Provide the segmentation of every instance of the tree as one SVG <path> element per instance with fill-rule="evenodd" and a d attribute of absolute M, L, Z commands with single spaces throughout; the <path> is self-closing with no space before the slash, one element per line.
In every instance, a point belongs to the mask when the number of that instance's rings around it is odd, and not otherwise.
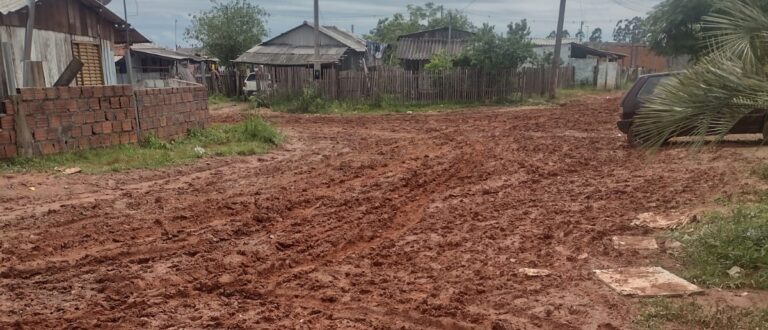
<path fill-rule="evenodd" d="M 768 108 L 768 73 L 768 44 L 764 41 L 768 32 L 768 15 L 753 0 L 723 0 L 717 12 L 702 18 L 702 29 L 696 33 L 698 40 L 707 40 L 710 48 L 707 55 L 685 73 L 658 87 L 656 94 L 648 99 L 645 106 L 635 117 L 632 132 L 645 147 L 659 147 L 668 139 L 683 133 L 694 136 L 691 143 L 697 147 L 705 144 L 704 135 L 713 135 L 718 142 L 746 115 L 754 110 Z"/>
<path fill-rule="evenodd" d="M 267 36 L 267 31 L 265 24 L 268 13 L 258 5 L 252 4 L 245 0 L 230 0 L 226 2 L 222 0 L 211 0 L 213 8 L 207 11 L 203 11 L 196 15 L 191 16 L 192 21 L 190 27 L 185 30 L 185 39 L 199 42 L 208 53 L 218 58 L 223 65 L 227 66 L 241 54 L 255 45 L 261 43 L 263 38 Z"/>
<path fill-rule="evenodd" d="M 579 40 L 580 42 L 583 41 L 586 37 L 586 35 L 584 31 L 580 29 L 575 35 L 575 38 Z"/>
<path fill-rule="evenodd" d="M 456 29 L 473 31 L 474 26 L 466 15 L 457 10 L 445 10 L 443 6 L 429 2 L 423 6 L 409 5 L 406 7 L 407 11 L 407 16 L 401 13 L 396 13 L 392 17 L 380 19 L 377 24 L 366 37 L 374 41 L 391 44 L 395 43 L 399 36 L 425 30 L 450 26 Z"/>
<path fill-rule="evenodd" d="M 644 20 L 640 17 L 635 17 L 631 19 L 618 20 L 613 36 L 614 41 L 626 43 L 639 43 L 645 40 L 646 36 L 644 25 Z"/>
<path fill-rule="evenodd" d="M 517 68 L 529 60 L 534 57 L 533 46 L 528 38 L 530 34 L 530 30 L 525 20 L 518 23 L 509 23 L 507 34 L 496 34 L 495 27 L 486 23 L 478 29 L 475 35 L 470 41 L 470 45 L 465 52 L 457 61 L 470 66 L 481 68 L 485 70 L 492 70 L 510 68 Z"/>
<path fill-rule="evenodd" d="M 565 38 L 569 38 L 572 36 L 566 28 L 564 31 L 563 29 L 562 37 Z M 556 31 L 553 30 L 547 37 L 547 39 L 555 39 L 556 37 Z"/>
<path fill-rule="evenodd" d="M 599 28 L 595 28 L 590 35 L 589 40 L 590 42 L 594 43 L 598 43 L 602 42 L 602 29 L 598 27 Z"/>
<path fill-rule="evenodd" d="M 651 49 L 659 54 L 667 56 L 674 56 L 689 55 L 697 58 L 706 48 L 701 39 L 701 25 L 703 17 L 709 14 L 714 7 L 715 0 L 666 0 L 654 8 L 646 20 L 647 30 L 647 39 Z"/>

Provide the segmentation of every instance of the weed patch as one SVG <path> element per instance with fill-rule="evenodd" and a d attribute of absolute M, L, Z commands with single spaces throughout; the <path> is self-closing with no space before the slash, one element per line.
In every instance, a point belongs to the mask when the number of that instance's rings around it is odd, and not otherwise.
<path fill-rule="evenodd" d="M 717 213 L 706 216 L 701 222 L 693 224 L 673 233 L 674 237 L 684 244 L 684 249 L 681 258 L 685 266 L 684 273 L 685 277 L 699 284 L 718 287 L 735 288 L 749 287 L 753 288 L 768 289 L 768 204 L 759 204 L 752 206 L 740 206 L 727 213 Z M 734 276 L 727 272 L 734 267 L 738 267 L 743 270 Z"/>
<path fill-rule="evenodd" d="M 706 308 L 694 302 L 675 303 L 667 299 L 654 299 L 644 302 L 639 316 L 635 318 L 633 324 L 636 329 L 666 329 L 671 328 L 720 330 L 725 329 L 742 330 L 764 329 L 768 323 L 768 309 L 749 309 L 730 307 Z"/>

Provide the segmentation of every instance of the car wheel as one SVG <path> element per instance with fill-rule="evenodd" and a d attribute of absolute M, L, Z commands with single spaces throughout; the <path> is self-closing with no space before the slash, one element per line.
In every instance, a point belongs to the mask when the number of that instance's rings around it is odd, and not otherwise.
<path fill-rule="evenodd" d="M 630 126 L 630 127 L 627 134 L 627 141 L 630 147 L 636 148 L 642 146 L 643 142 L 635 133 L 633 127 Z"/>

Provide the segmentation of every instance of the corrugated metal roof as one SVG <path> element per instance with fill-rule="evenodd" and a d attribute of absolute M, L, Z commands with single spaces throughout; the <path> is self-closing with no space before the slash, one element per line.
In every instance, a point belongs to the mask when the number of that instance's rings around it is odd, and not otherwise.
<path fill-rule="evenodd" d="M 398 41 L 397 52 L 397 58 L 407 60 L 428 60 L 432 58 L 436 55 L 442 53 L 453 56 L 460 55 L 469 44 L 469 40 L 451 40 L 450 44 L 447 39 L 415 39 L 405 38 Z"/>
<path fill-rule="evenodd" d="M 328 34 L 328 35 L 346 45 L 358 52 L 366 52 L 366 43 L 363 39 L 358 37 L 350 32 L 348 32 L 335 26 L 321 26 L 321 32 Z"/>
<path fill-rule="evenodd" d="M 358 52 L 366 52 L 366 43 L 363 39 L 359 38 L 355 35 L 333 26 L 320 26 L 320 32 Z M 274 40 L 292 32 L 304 26 L 308 26 L 314 29 L 314 24 L 311 24 L 305 21 L 300 25 L 278 35 L 268 40 L 261 43 L 261 45 L 265 45 L 269 44 Z"/>
<path fill-rule="evenodd" d="M 314 63 L 314 48 L 306 46 L 274 45 L 260 45 L 254 47 L 236 59 L 234 62 L 269 65 L 306 65 Z M 320 61 L 324 64 L 338 62 L 349 48 L 343 47 L 324 46 L 320 48 Z"/>
<path fill-rule="evenodd" d="M 186 54 L 168 49 L 159 47 L 154 45 L 148 45 L 138 44 L 131 47 L 131 50 L 140 53 L 148 54 L 173 60 L 190 60 L 200 62 L 204 60 L 204 58 L 198 56 Z"/>
<path fill-rule="evenodd" d="M 398 40 L 403 39 L 418 39 L 418 37 L 435 32 L 442 31 L 447 32 L 449 29 L 449 27 L 442 27 L 440 28 L 430 29 L 402 35 L 398 36 Z M 453 33 L 456 33 L 456 35 L 461 35 L 470 36 L 475 34 L 471 32 L 465 30 L 455 29 L 451 29 Z"/>
<path fill-rule="evenodd" d="M 105 19 L 117 25 L 124 25 L 125 21 L 116 14 L 110 10 L 98 0 L 80 0 L 83 4 L 97 9 L 101 11 L 101 13 Z M 0 0 L 0 14 L 4 14 L 3 15 L 21 10 L 27 7 L 28 4 L 28 0 Z M 133 28 L 131 30 L 131 36 L 132 42 L 149 42 L 151 41 Z M 122 34 L 117 36 L 116 42 L 119 43 L 124 42 L 124 34 Z"/>

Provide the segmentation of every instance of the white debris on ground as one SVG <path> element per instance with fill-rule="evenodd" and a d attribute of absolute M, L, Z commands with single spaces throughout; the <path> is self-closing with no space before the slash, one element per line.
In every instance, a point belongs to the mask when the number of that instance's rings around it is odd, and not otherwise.
<path fill-rule="evenodd" d="M 199 157 L 200 156 L 204 155 L 206 152 L 206 150 L 204 148 L 197 146 L 194 148 L 195 153 L 197 153 Z"/>
<path fill-rule="evenodd" d="M 654 229 L 672 229 L 681 227 L 697 220 L 697 216 L 694 214 L 679 215 L 681 214 L 659 215 L 652 213 L 643 213 L 638 215 L 636 219 L 631 223 L 633 226 L 653 228 Z"/>
<path fill-rule="evenodd" d="M 552 272 L 548 270 L 540 269 L 522 268 L 518 270 L 518 272 L 524 275 L 531 277 L 539 277 L 548 276 L 552 274 Z"/>
<path fill-rule="evenodd" d="M 595 270 L 594 273 L 600 280 L 622 295 L 645 297 L 657 297 L 686 296 L 703 292 L 703 290 L 696 286 L 660 267 L 641 267 L 637 268 L 627 268 L 604 270 Z"/>

